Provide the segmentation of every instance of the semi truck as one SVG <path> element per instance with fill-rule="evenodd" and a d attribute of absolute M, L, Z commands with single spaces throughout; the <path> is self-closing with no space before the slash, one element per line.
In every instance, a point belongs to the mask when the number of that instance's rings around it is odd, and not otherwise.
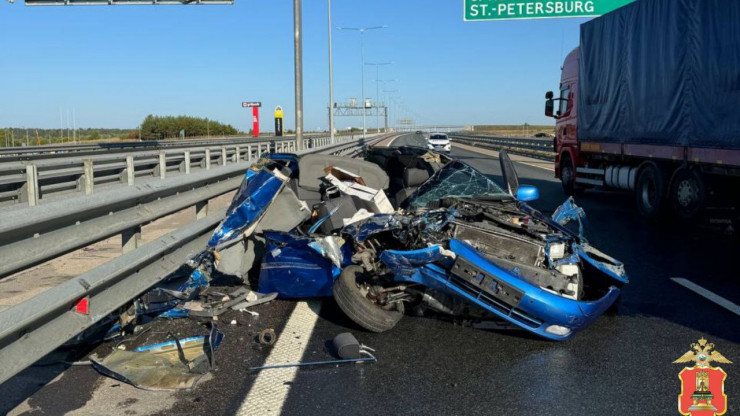
<path fill-rule="evenodd" d="M 692 219 L 707 206 L 737 207 L 740 191 L 740 1 L 714 0 L 639 0 L 585 23 L 580 26 L 580 45 L 566 56 L 562 67 L 559 96 L 546 92 L 545 115 L 556 119 L 555 156 L 555 176 L 561 180 L 565 193 L 574 194 L 589 188 L 602 188 L 634 192 L 638 213 L 653 220 L 671 212 L 681 219 Z"/>

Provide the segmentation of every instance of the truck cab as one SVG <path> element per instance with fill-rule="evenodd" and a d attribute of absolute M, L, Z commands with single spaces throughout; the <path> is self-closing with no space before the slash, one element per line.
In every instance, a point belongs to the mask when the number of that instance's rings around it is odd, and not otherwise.
<path fill-rule="evenodd" d="M 556 135 L 554 140 L 555 162 L 555 176 L 561 179 L 565 192 L 571 194 L 578 189 L 575 184 L 576 170 L 579 160 L 579 153 L 577 139 L 577 108 L 578 76 L 580 53 L 580 48 L 576 48 L 566 56 L 562 69 L 558 99 L 548 93 L 545 114 L 550 117 L 554 117 L 556 121 Z"/>

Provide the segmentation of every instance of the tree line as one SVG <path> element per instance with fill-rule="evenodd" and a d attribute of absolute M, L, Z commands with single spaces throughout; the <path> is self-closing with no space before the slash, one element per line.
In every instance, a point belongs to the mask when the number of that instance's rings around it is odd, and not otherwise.
<path fill-rule="evenodd" d="M 131 129 L 101 128 L 79 128 L 75 129 L 67 128 L 54 128 L 50 129 L 38 128 L 29 128 L 5 127 L 0 129 L 0 147 L 28 146 L 54 144 L 71 143 L 75 141 L 119 140 L 124 139 L 138 139 L 138 131 Z"/>
<path fill-rule="evenodd" d="M 157 140 L 181 137 L 181 131 L 186 137 L 199 136 L 216 136 L 235 135 L 239 133 L 233 126 L 204 118 L 185 116 L 160 116 L 148 115 L 141 124 L 141 136 L 142 140 Z"/>
<path fill-rule="evenodd" d="M 40 128 L 28 128 L 6 127 L 0 128 L 0 147 L 28 146 L 52 144 L 62 144 L 87 141 L 152 140 L 179 138 L 181 130 L 186 137 L 201 136 L 222 136 L 235 135 L 240 133 L 237 129 L 230 125 L 203 118 L 184 116 L 160 116 L 148 115 L 138 128 L 128 129 L 106 128 L 82 128 L 72 129 L 67 127 L 46 129 Z"/>

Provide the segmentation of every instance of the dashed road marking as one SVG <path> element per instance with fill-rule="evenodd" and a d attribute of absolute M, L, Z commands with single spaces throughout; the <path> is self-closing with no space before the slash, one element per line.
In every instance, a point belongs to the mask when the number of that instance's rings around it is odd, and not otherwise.
<path fill-rule="evenodd" d="M 281 364 L 301 361 L 307 348 L 314 328 L 318 319 L 321 306 L 321 301 L 311 301 L 297 303 L 274 347 L 264 364 Z M 264 370 L 261 371 L 240 407 L 237 413 L 239 416 L 270 415 L 279 415 L 287 398 L 298 369 L 297 367 Z"/>
<path fill-rule="evenodd" d="M 716 304 L 740 316 L 740 306 L 698 285 L 686 279 L 674 277 L 670 279 Z"/>

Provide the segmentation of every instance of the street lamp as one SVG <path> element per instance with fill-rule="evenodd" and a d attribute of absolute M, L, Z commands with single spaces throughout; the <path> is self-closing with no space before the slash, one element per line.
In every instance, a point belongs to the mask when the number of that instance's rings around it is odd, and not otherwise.
<path fill-rule="evenodd" d="M 365 65 L 376 66 L 376 96 L 375 98 L 377 102 L 380 102 L 379 91 L 379 67 L 392 64 L 392 62 L 383 62 L 379 63 L 365 63 Z M 379 131 L 379 118 L 378 109 L 376 106 L 376 132 Z"/>
<path fill-rule="evenodd" d="M 396 93 L 400 91 L 396 89 L 397 90 L 383 90 L 383 91 L 386 95 L 386 100 L 387 100 L 386 104 L 387 110 L 387 118 L 388 118 L 391 125 L 393 125 L 393 120 L 391 116 L 391 102 L 394 97 L 389 96 L 388 94 L 391 93 Z"/>
<path fill-rule="evenodd" d="M 331 0 L 328 0 L 328 25 L 329 59 L 329 119 L 330 139 L 330 143 L 334 145 L 334 115 L 333 88 L 333 74 L 332 51 L 332 37 Z"/>
<path fill-rule="evenodd" d="M 294 78 L 295 112 L 295 149 L 298 151 L 303 149 L 303 76 L 302 53 L 302 0 L 293 0 L 294 37 Z"/>
<path fill-rule="evenodd" d="M 364 33 L 369 30 L 381 29 L 389 27 L 386 24 L 381 26 L 365 27 L 337 27 L 338 30 L 348 30 L 357 31 L 360 33 L 361 43 L 361 65 L 362 87 L 363 129 L 363 138 L 365 138 L 366 130 L 366 107 L 365 102 L 366 102 L 364 86 Z"/>

